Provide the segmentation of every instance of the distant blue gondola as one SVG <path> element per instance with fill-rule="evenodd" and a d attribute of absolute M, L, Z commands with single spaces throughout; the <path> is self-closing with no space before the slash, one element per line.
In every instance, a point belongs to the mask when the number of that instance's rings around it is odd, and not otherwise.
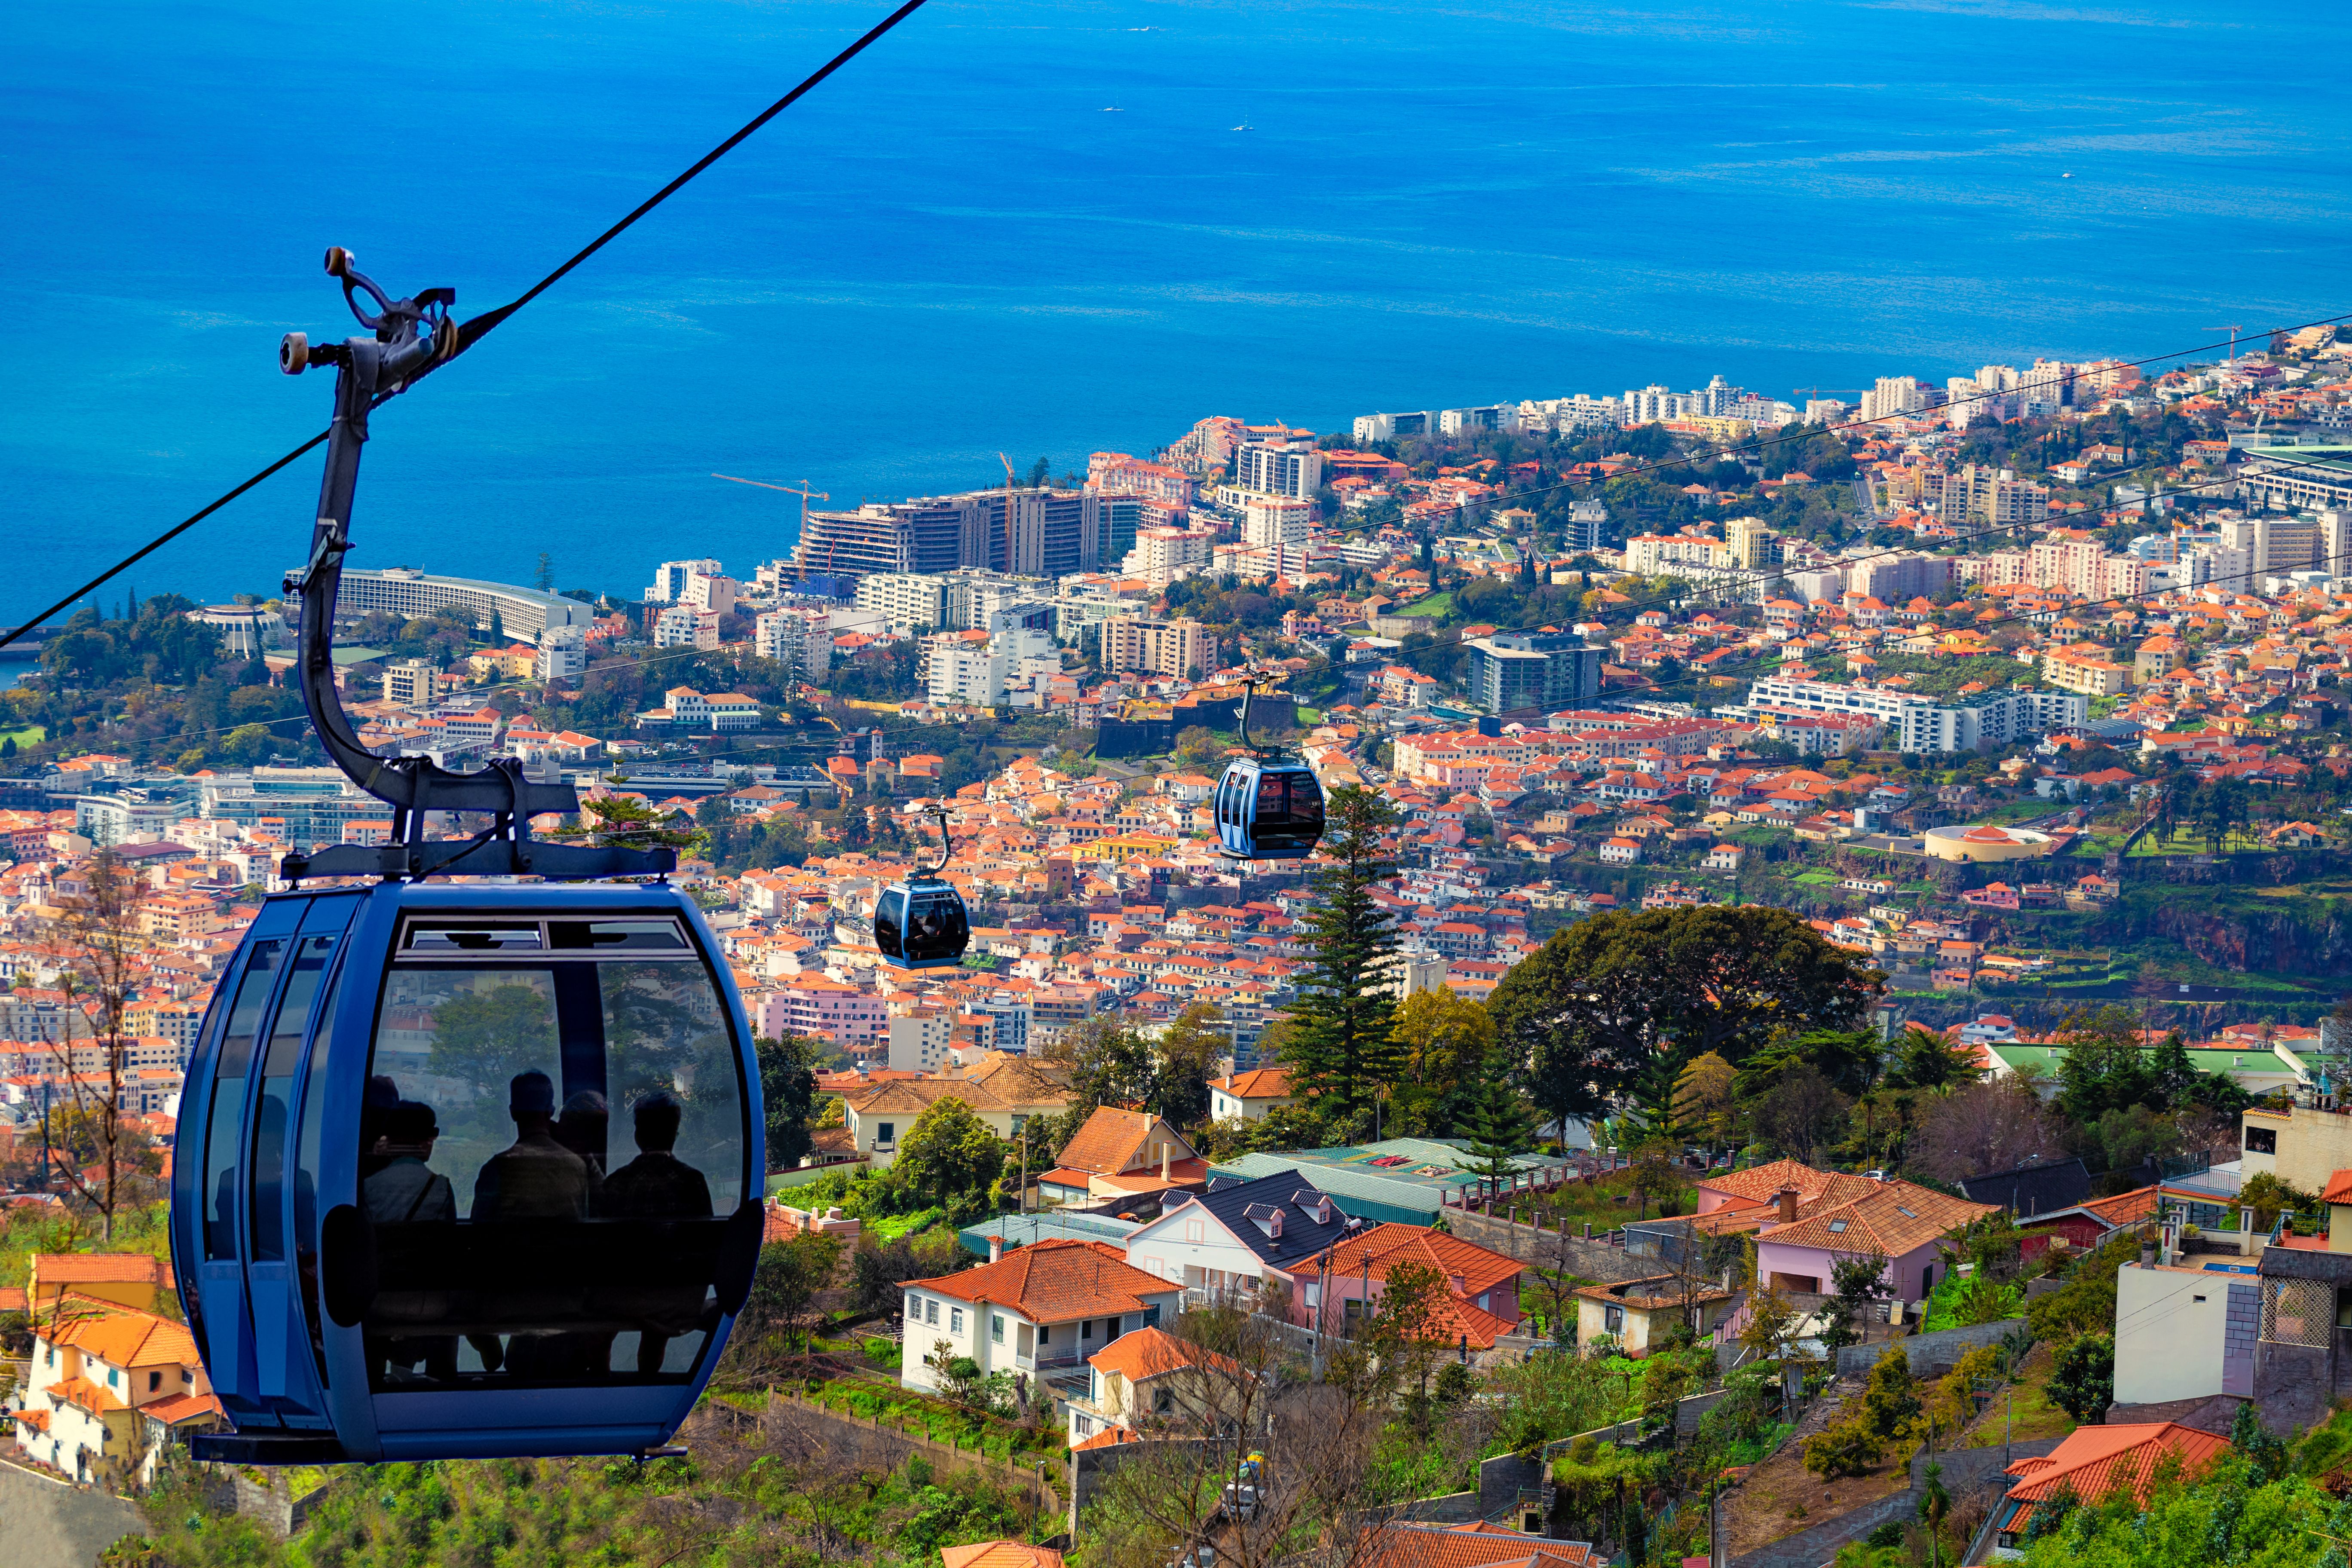
<path fill-rule="evenodd" d="M 945 807 L 934 805 L 941 834 L 941 858 L 938 866 L 887 887 L 877 900 L 874 925 L 875 941 L 883 964 L 896 970 L 907 971 L 959 966 L 969 945 L 969 914 L 960 892 L 941 876 L 950 851 Z"/>
<path fill-rule="evenodd" d="M 1324 795 L 1315 773 L 1303 762 L 1259 755 L 1248 740 L 1248 719 L 1253 687 L 1245 688 L 1239 721 L 1241 744 L 1253 753 L 1227 763 L 1212 800 L 1222 855 L 1240 860 L 1276 860 L 1303 858 L 1314 853 L 1324 827 Z"/>

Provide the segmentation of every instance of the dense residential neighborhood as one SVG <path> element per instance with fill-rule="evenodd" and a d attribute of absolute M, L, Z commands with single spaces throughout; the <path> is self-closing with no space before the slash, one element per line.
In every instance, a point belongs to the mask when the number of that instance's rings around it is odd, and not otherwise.
<path fill-rule="evenodd" d="M 1726 384 L 1363 416 L 1340 433 L 1206 417 L 1149 455 L 1094 452 L 1082 476 L 808 513 L 791 552 L 733 574 L 712 557 L 662 561 L 637 597 L 384 571 L 346 573 L 334 675 L 366 749 L 576 787 L 582 808 L 526 825 L 547 840 L 665 844 L 751 1022 L 768 1148 L 760 1268 L 677 1457 L 602 1469 L 513 1459 L 250 1476 L 191 1457 L 189 1437 L 229 1430 L 165 1255 L 163 1198 L 178 1163 L 206 1158 L 184 1077 L 248 930 L 329 845 L 385 846 L 402 830 L 317 751 L 294 689 L 296 599 L 130 597 L 45 629 L 35 670 L 0 692 L 0 1316 L 7 1461 L 49 1482 L 134 1500 L 148 1562 L 352 1562 L 403 1518 L 520 1520 L 563 1493 L 637 1562 L 667 1530 L 630 1491 L 653 1477 L 710 1563 L 870 1557 L 1003 1568 L 1260 1562 L 1491 1565 L 2091 1563 L 2133 1529 L 2195 1532 L 2231 1509 L 2325 1535 L 2352 1454 L 2339 1302 L 2352 1287 L 2352 1010 L 2343 1005 L 2342 843 L 2352 815 L 2352 598 L 2335 565 L 2352 552 L 2351 345 L 2319 329 L 2185 370 L 2045 361 L 1790 405 Z M 1322 838 L 1305 859 L 1234 855 L 1225 768 L 1277 751 L 1313 773 Z M 960 963 L 906 968 L 887 898 L 934 867 L 971 915 Z M 371 1073 L 440 1068 L 435 1008 L 387 1003 Z M 419 841 L 467 839 L 487 814 L 434 813 Z M 435 1141 L 387 1139 L 365 1158 L 430 1160 Z"/>

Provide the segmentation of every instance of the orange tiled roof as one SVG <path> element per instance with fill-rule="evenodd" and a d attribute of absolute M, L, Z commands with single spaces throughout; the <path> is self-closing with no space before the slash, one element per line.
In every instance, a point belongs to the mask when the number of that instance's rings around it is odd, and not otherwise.
<path fill-rule="evenodd" d="M 1228 1372 L 1239 1373 L 1238 1363 L 1216 1352 L 1202 1351 L 1153 1325 L 1129 1332 L 1089 1358 L 1088 1363 L 1098 1370 L 1116 1373 L 1135 1382 L 1206 1363 Z"/>
<path fill-rule="evenodd" d="M 1064 1554 L 1053 1549 L 1033 1546 L 1008 1539 L 958 1546 L 940 1547 L 942 1568 L 1063 1568 Z"/>
<path fill-rule="evenodd" d="M 1214 1087 L 1232 1096 L 1241 1099 L 1278 1098 L 1292 1093 L 1286 1068 L 1277 1067 L 1258 1068 L 1246 1072 L 1234 1074 L 1214 1081 Z"/>
<path fill-rule="evenodd" d="M 2000 1211 L 2000 1205 L 1973 1203 L 1898 1180 L 1871 1184 L 1874 1190 L 1790 1225 L 1774 1226 L 1760 1234 L 1778 1244 L 1857 1254 L 1875 1251 L 1892 1259 L 1901 1257 L 1981 1216 Z"/>
<path fill-rule="evenodd" d="M 975 1302 L 993 1302 L 1011 1306 L 1035 1321 L 1051 1323 L 1091 1315 L 1145 1310 L 1148 1297 L 1163 1297 L 1171 1292 L 1171 1283 L 1128 1265 L 1120 1249 L 1103 1243 L 1047 1238 L 1016 1249 L 997 1261 L 948 1276 L 908 1282 L 907 1289 L 919 1289 Z"/>
<path fill-rule="evenodd" d="M 1799 1190 L 1801 1201 L 1819 1194 L 1837 1173 L 1820 1172 L 1793 1160 L 1782 1159 L 1740 1171 L 1706 1174 L 1696 1179 L 1696 1186 L 1750 1203 L 1767 1203 L 1782 1188 L 1794 1184 Z"/>
<path fill-rule="evenodd" d="M 89 1379 L 76 1376 L 45 1387 L 42 1392 L 57 1402 L 71 1405 L 99 1415 L 127 1407 L 121 1399 Z"/>
<path fill-rule="evenodd" d="M 185 1327 L 142 1311 L 119 1308 L 81 1297 L 73 1297 L 74 1305 L 89 1309 L 89 1314 L 51 1328 L 41 1336 L 58 1345 L 70 1347 L 117 1366 L 131 1367 L 166 1364 L 194 1365 L 199 1359 L 192 1335 Z"/>
<path fill-rule="evenodd" d="M 216 1398 L 208 1394 L 183 1394 L 137 1406 L 140 1415 L 171 1426 L 188 1420 L 222 1415 L 223 1407 Z"/>
<path fill-rule="evenodd" d="M 1056 1165 L 1066 1170 L 1111 1175 L 1123 1170 L 1135 1159 L 1161 1119 L 1153 1113 L 1104 1106 L 1098 1107 L 1056 1155 Z M 1172 1142 L 1183 1148 L 1182 1159 L 1192 1157 L 1192 1150 L 1171 1128 L 1168 1136 Z"/>
<path fill-rule="evenodd" d="M 1450 1282 L 1460 1279 L 1459 1293 L 1473 1296 L 1517 1277 L 1523 1267 L 1517 1260 L 1430 1227 L 1384 1222 L 1334 1244 L 1329 1250 L 1330 1272 L 1335 1277 L 1360 1274 L 1369 1268 L 1371 1277 L 1385 1279 L 1390 1268 L 1407 1261 L 1434 1269 Z"/>
<path fill-rule="evenodd" d="M 1365 1568 L 1597 1568 L 1602 1561 L 1588 1543 L 1531 1537 L 1481 1522 L 1451 1526 L 1396 1523 L 1366 1532 L 1359 1556 Z"/>
<path fill-rule="evenodd" d="M 2352 1170 L 2340 1170 L 2333 1173 L 2322 1195 L 2322 1201 L 2330 1204 L 2352 1204 Z"/>
<path fill-rule="evenodd" d="M 2021 1530 L 2033 1505 L 2066 1489 L 2084 1505 L 2096 1504 L 2119 1487 L 2129 1486 L 2136 1500 L 2145 1507 L 2155 1470 L 2163 1454 L 2179 1454 L 2186 1479 L 2200 1472 L 2231 1447 L 2224 1437 L 2168 1422 L 2079 1427 L 2048 1455 L 2021 1459 L 2009 1467 L 2007 1473 L 2020 1478 L 2008 1495 L 2010 1504 L 2024 1504 L 2001 1527 L 2006 1531 Z"/>
<path fill-rule="evenodd" d="M 80 1283 L 121 1282 L 164 1284 L 170 1279 L 163 1259 L 151 1254 L 37 1254 L 29 1260 L 30 1277 L 45 1286 Z"/>

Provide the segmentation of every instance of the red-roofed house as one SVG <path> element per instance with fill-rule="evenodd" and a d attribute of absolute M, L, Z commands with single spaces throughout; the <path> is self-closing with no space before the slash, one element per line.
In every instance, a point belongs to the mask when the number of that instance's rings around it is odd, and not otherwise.
<path fill-rule="evenodd" d="M 1181 1287 L 1128 1265 L 1119 1248 L 1101 1243 L 1048 1238 L 1016 1249 L 982 1266 L 955 1274 L 910 1281 L 905 1287 L 905 1324 L 900 1382 L 910 1388 L 937 1389 L 939 1374 L 929 1362 L 944 1343 L 947 1355 L 971 1357 L 983 1375 L 1000 1371 L 1034 1376 L 1042 1368 L 1072 1365 L 1129 1330 L 1153 1326 L 1176 1313 Z"/>
<path fill-rule="evenodd" d="M 2017 1479 L 1998 1507 L 1997 1545 L 2010 1550 L 2021 1547 L 2035 1510 L 2065 1493 L 2085 1507 L 2098 1504 L 2118 1489 L 2128 1488 L 2143 1509 L 2147 1504 L 2155 1473 L 2167 1456 L 2178 1456 L 2184 1482 L 2201 1473 L 2231 1447 L 2220 1436 L 2169 1422 L 2079 1427 L 2048 1455 L 2019 1459 L 2005 1472 Z"/>
<path fill-rule="evenodd" d="M 1056 1155 L 1056 1166 L 1036 1178 L 1042 1194 L 1056 1202 L 1083 1202 L 1091 1197 L 1110 1197 L 1177 1186 L 1196 1187 L 1206 1181 L 1207 1163 L 1168 1121 L 1151 1113 L 1106 1106 L 1098 1108 Z"/>
<path fill-rule="evenodd" d="M 1286 1070 L 1276 1066 L 1236 1073 L 1211 1081 L 1213 1120 L 1236 1118 L 1246 1121 L 1261 1119 L 1276 1107 L 1291 1103 L 1292 1096 Z"/>
<path fill-rule="evenodd" d="M 1242 1376 L 1241 1367 L 1230 1359 L 1190 1343 L 1154 1325 L 1130 1331 L 1087 1358 L 1089 1380 L 1086 1396 L 1068 1400 L 1063 1408 L 1072 1447 L 1102 1447 L 1138 1439 L 1155 1427 L 1173 1426 L 1192 1430 L 1238 1401 L 1222 1396 L 1216 1383 Z"/>

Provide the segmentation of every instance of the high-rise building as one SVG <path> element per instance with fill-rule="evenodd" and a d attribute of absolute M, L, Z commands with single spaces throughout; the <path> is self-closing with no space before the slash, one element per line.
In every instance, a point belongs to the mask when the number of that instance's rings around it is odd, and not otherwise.
<path fill-rule="evenodd" d="M 761 614 L 754 622 L 754 654 L 788 668 L 798 679 L 813 682 L 824 680 L 829 673 L 832 647 L 832 634 L 825 611 L 813 608 L 789 607 Z"/>
<path fill-rule="evenodd" d="M 921 632 L 946 629 L 946 576 L 941 574 L 915 574 L 882 573 L 861 578 L 856 591 L 856 607 L 881 614 L 890 625 Z"/>
<path fill-rule="evenodd" d="M 1426 438 L 1439 432 L 1439 415 L 1435 410 L 1382 413 L 1355 416 L 1351 437 L 1358 445 L 1408 437 Z"/>
<path fill-rule="evenodd" d="M 986 645 L 966 642 L 950 636 L 935 639 L 930 647 L 928 688 L 929 700 L 935 704 L 961 703 L 976 707 L 996 707 L 1003 701 L 1006 690 L 1007 659 Z"/>
<path fill-rule="evenodd" d="M 1235 458 L 1235 484 L 1243 489 L 1301 500 L 1313 499 L 1322 481 L 1323 459 L 1320 451 L 1254 445 L 1242 447 Z"/>
<path fill-rule="evenodd" d="M 1274 574 L 1279 576 L 1304 571 L 1307 565 L 1310 525 L 1318 509 L 1311 500 L 1293 500 L 1278 496 L 1256 496 L 1244 503 L 1244 542 L 1266 552 Z"/>
<path fill-rule="evenodd" d="M 1581 637 L 1570 633 L 1524 633 L 1470 639 L 1466 682 L 1473 702 L 1496 714 L 1532 709 L 1553 709 L 1596 699 L 1601 692 L 1603 649 L 1586 646 Z"/>
<path fill-rule="evenodd" d="M 1873 391 L 1864 395 L 1860 416 L 1864 420 L 1877 420 L 1901 414 L 1922 411 L 1928 406 L 1928 390 L 1916 378 L 1909 376 L 1878 377 Z"/>
<path fill-rule="evenodd" d="M 1869 555 L 1858 561 L 1848 570 L 1849 591 L 1861 597 L 1874 597 L 1890 607 L 1907 604 L 1914 597 L 1931 596 L 1952 582 L 1952 563 L 1948 557 L 1921 552 Z"/>
<path fill-rule="evenodd" d="M 1115 568 L 1135 546 L 1137 535 L 1141 527 L 1162 525 L 1159 520 L 1170 515 L 1170 508 L 1147 502 L 1146 499 L 1136 495 L 1105 493 L 1098 498 L 1097 558 L 1102 568 Z"/>
<path fill-rule="evenodd" d="M 1750 516 L 1729 520 L 1724 527 L 1731 564 L 1744 569 L 1759 570 L 1771 566 L 1776 561 L 1775 534 L 1760 519 Z"/>
<path fill-rule="evenodd" d="M 540 637 L 533 670 L 534 678 L 543 682 L 575 679 L 586 671 L 585 631 L 576 626 L 549 627 Z"/>
<path fill-rule="evenodd" d="M 721 574 L 721 564 L 716 558 L 663 563 L 656 570 L 653 582 L 645 592 L 645 601 L 649 604 L 676 602 L 685 598 L 690 578 L 698 574 L 715 576 Z"/>
<path fill-rule="evenodd" d="M 1139 577 L 1157 587 L 1163 587 L 1210 566 L 1215 537 L 1210 531 L 1171 528 L 1147 528 L 1139 530 L 1134 548 L 1124 560 L 1122 570 L 1130 576 Z"/>
<path fill-rule="evenodd" d="M 660 611 L 654 616 L 653 645 L 657 648 L 690 648 L 713 651 L 719 647 L 719 613 L 687 604 L 675 604 Z"/>
<path fill-rule="evenodd" d="M 1570 551 L 1595 551 L 1605 547 L 1605 534 L 1608 514 L 1605 505 L 1598 499 L 1587 498 L 1575 502 L 1565 531 L 1564 545 Z"/>
<path fill-rule="evenodd" d="M 1147 497 L 1181 507 L 1190 507 L 1197 497 L 1198 480 L 1181 468 L 1138 458 L 1125 453 L 1099 452 L 1091 454 L 1087 484 L 1100 495 L 1128 495 Z"/>
<path fill-rule="evenodd" d="M 1114 616 L 1102 622 L 1102 665 L 1112 675 L 1131 669 L 1174 677 L 1183 677 L 1205 672 L 1214 653 L 1214 641 L 1202 623 L 1188 618 L 1164 620 Z"/>
<path fill-rule="evenodd" d="M 534 589 L 479 580 L 438 576 L 404 566 L 377 569 L 345 567 L 338 595 L 338 616 L 359 616 L 379 609 L 405 619 L 422 618 L 454 606 L 470 613 L 478 628 L 498 624 L 505 637 L 534 640 L 551 626 L 587 626 L 597 614 L 590 604 Z"/>
<path fill-rule="evenodd" d="M 383 678 L 383 700 L 404 706 L 422 706 L 431 702 L 434 691 L 434 671 L 432 666 L 420 660 L 408 659 L 393 662 L 385 667 Z"/>
<path fill-rule="evenodd" d="M 999 489 L 892 503 L 870 503 L 853 512 L 812 511 L 794 556 L 805 572 L 861 579 L 877 574 L 929 574 L 973 567 L 1032 576 L 1054 576 L 1095 569 L 1100 560 L 1099 497 L 1092 490 Z"/>

